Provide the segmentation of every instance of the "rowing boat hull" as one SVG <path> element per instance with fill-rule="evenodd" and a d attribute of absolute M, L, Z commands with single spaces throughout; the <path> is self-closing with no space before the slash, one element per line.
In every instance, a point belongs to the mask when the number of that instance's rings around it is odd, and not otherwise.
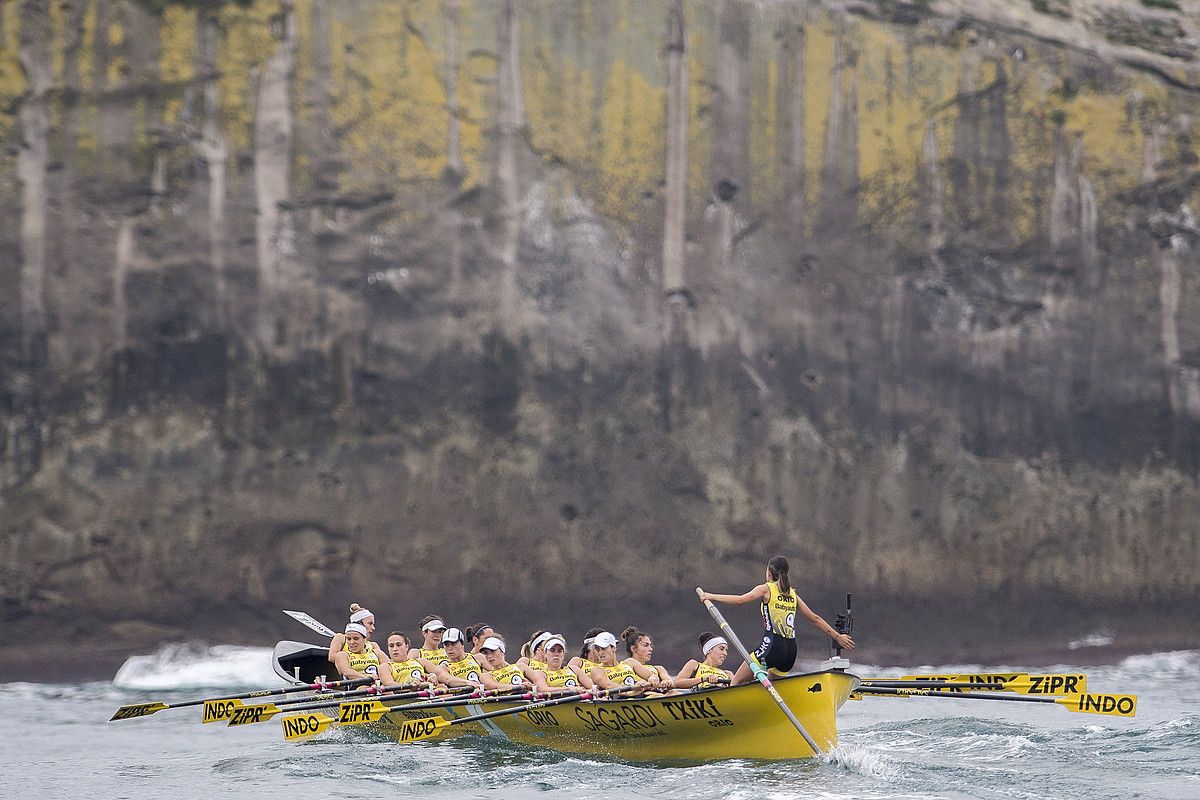
<path fill-rule="evenodd" d="M 670 696 L 574 703 L 454 726 L 448 731 L 462 730 L 568 753 L 613 757 L 633 761 L 747 759 L 796 759 L 816 755 L 761 686 L 754 684 Z M 837 744 L 836 713 L 860 680 L 840 670 L 786 676 L 772 682 L 824 753 Z M 402 722 L 436 715 L 449 719 L 514 707 L 510 704 L 493 703 L 427 711 L 405 711 L 401 706 L 374 725 L 383 734 L 403 742 Z"/>

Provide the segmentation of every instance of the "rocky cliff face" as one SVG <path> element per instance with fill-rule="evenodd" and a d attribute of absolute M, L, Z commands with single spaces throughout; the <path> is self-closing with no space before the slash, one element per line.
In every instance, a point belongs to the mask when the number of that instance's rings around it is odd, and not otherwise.
<path fill-rule="evenodd" d="M 9 223 L 0 229 L 0 616 L 19 637 L 49 623 L 81 645 L 123 649 L 186 635 L 265 640 L 283 632 L 276 608 L 302 606 L 336 621 L 352 599 L 377 607 L 383 625 L 404 627 L 433 607 L 458 618 L 509 616 L 512 628 L 637 623 L 683 639 L 707 621 L 690 604 L 693 585 L 750 586 L 767 555 L 788 553 L 801 592 L 825 612 L 841 590 L 857 592 L 873 639 L 944 655 L 984 653 L 987 640 L 1053 641 L 1106 626 L 1118 634 L 1154 624 L 1158 643 L 1196 642 L 1200 583 L 1200 224 L 1200 4 L 1194 0 L 1037 2 L 648 3 L 273 0 L 24 0 L 0 4 L 0 200 Z"/>

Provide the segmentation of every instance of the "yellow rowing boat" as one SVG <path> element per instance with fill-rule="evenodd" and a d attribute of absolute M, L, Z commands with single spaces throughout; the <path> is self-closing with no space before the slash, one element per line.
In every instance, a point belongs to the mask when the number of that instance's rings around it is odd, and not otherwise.
<path fill-rule="evenodd" d="M 762 688 L 756 684 L 671 695 L 596 701 L 528 711 L 457 726 L 475 733 L 574 754 L 598 755 L 637 761 L 739 759 L 787 759 L 812 757 L 814 752 Z M 836 713 L 859 683 L 858 678 L 841 670 L 790 675 L 773 681 L 780 694 L 824 752 L 837 744 Z M 440 709 L 406 711 L 401 705 L 373 725 L 382 734 L 405 742 L 412 727 L 409 721 L 437 716 L 449 719 L 513 707 L 517 704 L 493 703 Z"/>

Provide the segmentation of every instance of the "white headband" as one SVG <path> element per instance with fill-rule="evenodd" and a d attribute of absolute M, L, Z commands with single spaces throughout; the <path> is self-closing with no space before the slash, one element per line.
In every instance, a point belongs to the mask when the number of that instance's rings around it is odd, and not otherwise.
<path fill-rule="evenodd" d="M 554 634 L 550 632 L 544 632 L 531 640 L 530 647 L 531 651 L 536 651 L 537 649 L 551 638 L 553 638 Z"/>
<path fill-rule="evenodd" d="M 498 638 L 494 637 L 489 637 L 484 641 L 480 647 L 481 650 L 487 649 L 490 650 L 498 650 L 502 652 L 506 652 L 506 648 L 504 642 Z"/>
<path fill-rule="evenodd" d="M 352 623 L 358 623 L 369 617 L 374 616 L 372 612 L 366 609 L 360 609 L 352 614 L 348 620 Z"/>
<path fill-rule="evenodd" d="M 705 656 L 707 656 L 711 650 L 723 644 L 727 645 L 728 643 L 724 637 L 716 636 L 706 641 L 702 647 L 702 651 Z"/>
<path fill-rule="evenodd" d="M 345 629 L 346 634 L 353 632 L 361 634 L 365 638 L 369 636 L 369 634 L 366 628 L 360 624 L 352 622 L 347 625 Z"/>

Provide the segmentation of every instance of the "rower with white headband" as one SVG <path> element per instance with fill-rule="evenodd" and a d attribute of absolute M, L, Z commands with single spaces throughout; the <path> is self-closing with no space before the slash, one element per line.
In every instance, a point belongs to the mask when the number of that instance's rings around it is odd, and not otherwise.
<path fill-rule="evenodd" d="M 442 637 L 447 628 L 440 615 L 429 615 L 421 620 L 421 631 L 423 639 L 423 645 L 418 648 L 412 648 L 409 653 L 409 659 L 423 658 L 438 666 L 445 666 L 449 660 L 445 650 L 441 647 Z"/>
<path fill-rule="evenodd" d="M 361 625 L 367 632 L 367 644 L 379 659 L 381 664 L 386 664 L 389 660 L 388 656 L 372 639 L 376 626 L 375 617 L 371 611 L 362 607 L 357 603 L 351 603 L 349 622 Z M 339 632 L 332 639 L 328 653 L 328 660 L 334 663 L 336 654 L 347 649 L 346 634 Z"/>
<path fill-rule="evenodd" d="M 395 685 L 390 669 L 383 669 L 384 663 L 368 645 L 368 632 L 365 626 L 352 622 L 345 627 L 346 648 L 335 653 L 334 664 L 344 679 L 361 679 L 366 678 L 379 681 L 386 685 Z"/>
<path fill-rule="evenodd" d="M 530 667 L 534 669 L 543 670 L 545 666 L 544 653 L 545 642 L 555 634 L 548 631 L 539 629 L 532 634 L 530 638 L 521 648 L 521 656 L 516 663 Z"/>
<path fill-rule="evenodd" d="M 506 660 L 506 646 L 503 638 L 496 634 L 484 641 L 479 650 L 485 661 L 485 670 L 481 676 L 482 684 L 489 689 L 512 689 L 522 687 L 531 687 L 540 692 L 547 692 L 549 688 L 542 672 L 520 664 L 509 664 Z"/>
<path fill-rule="evenodd" d="M 585 633 L 579 656 L 572 657 L 568 662 L 568 666 L 580 670 L 585 674 L 590 675 L 590 670 L 600 664 L 596 659 L 595 639 L 597 635 L 603 632 L 603 628 L 592 628 Z"/>
<path fill-rule="evenodd" d="M 655 672 L 639 662 L 631 663 L 618 661 L 616 654 L 617 638 L 609 631 L 603 631 L 596 635 L 593 646 L 599 663 L 591 669 L 589 675 L 595 684 L 603 689 L 607 689 L 640 685 L 650 686 L 657 684 L 657 676 Z"/>
<path fill-rule="evenodd" d="M 703 632 L 698 639 L 698 644 L 702 654 L 702 660 L 690 659 L 678 673 L 675 679 L 675 685 L 679 688 L 693 688 L 716 684 L 729 684 L 734 676 L 734 672 L 721 668 L 728 655 L 728 641 L 723 637 L 710 632 Z"/>

